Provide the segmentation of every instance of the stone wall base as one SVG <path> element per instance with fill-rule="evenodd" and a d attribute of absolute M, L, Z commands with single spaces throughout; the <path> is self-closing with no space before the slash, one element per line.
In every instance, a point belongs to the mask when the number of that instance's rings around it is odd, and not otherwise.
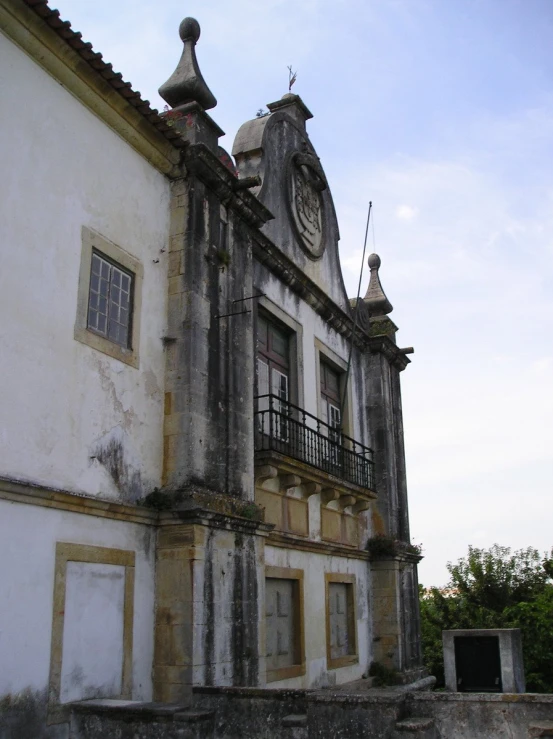
<path fill-rule="evenodd" d="M 399 739 L 526 739 L 553 736 L 553 695 L 537 694 L 475 694 L 415 692 L 402 689 L 369 689 L 364 692 L 294 690 L 250 688 L 194 688 L 192 709 L 177 705 L 141 704 L 123 701 L 89 701 L 74 706 L 70 739 L 103 739 L 107 736 L 125 739 Z"/>

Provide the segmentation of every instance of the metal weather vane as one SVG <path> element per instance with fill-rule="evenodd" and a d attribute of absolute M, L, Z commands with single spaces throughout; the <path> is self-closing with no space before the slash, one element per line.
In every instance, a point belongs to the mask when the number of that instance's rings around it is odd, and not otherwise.
<path fill-rule="evenodd" d="M 290 65 L 286 68 L 288 68 L 289 74 L 289 91 L 290 93 L 291 89 L 297 78 L 297 71 L 295 72 L 292 71 L 292 66 Z"/>

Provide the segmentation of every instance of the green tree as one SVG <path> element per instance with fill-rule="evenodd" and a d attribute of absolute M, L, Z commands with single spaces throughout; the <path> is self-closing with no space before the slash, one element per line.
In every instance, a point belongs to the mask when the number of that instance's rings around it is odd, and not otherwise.
<path fill-rule="evenodd" d="M 448 563 L 449 581 L 445 588 L 420 589 L 421 631 L 426 667 L 436 676 L 438 687 L 444 684 L 442 644 L 442 630 L 474 628 L 521 628 L 527 688 L 531 692 L 553 692 L 553 585 L 551 579 L 553 572 L 553 548 L 549 555 L 543 555 L 531 547 L 513 552 L 509 548 L 495 545 L 488 550 L 469 547 L 468 556 L 459 560 L 456 564 Z"/>

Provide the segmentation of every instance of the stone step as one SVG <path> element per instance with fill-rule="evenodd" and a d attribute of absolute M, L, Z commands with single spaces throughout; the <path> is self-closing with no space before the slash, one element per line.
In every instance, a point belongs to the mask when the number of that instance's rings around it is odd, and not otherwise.
<path fill-rule="evenodd" d="M 86 701 L 72 704 L 71 739 L 104 739 L 108 737 L 136 736 L 160 739 L 202 739 L 213 736 L 215 715 L 213 711 L 192 709 L 186 705 L 104 699 Z"/>
<path fill-rule="evenodd" d="M 415 739 L 437 739 L 437 735 L 435 726 L 434 719 L 426 717 L 410 717 L 401 720 L 396 723 L 391 739 L 408 739 L 408 737 Z"/>
<path fill-rule="evenodd" d="M 281 735 L 283 739 L 307 739 L 308 735 L 307 722 L 307 714 L 290 714 L 282 718 L 281 725 L 282 729 L 284 730 Z"/>
<path fill-rule="evenodd" d="M 528 734 L 529 738 L 553 739 L 553 721 L 536 721 L 529 724 L 528 729 Z"/>

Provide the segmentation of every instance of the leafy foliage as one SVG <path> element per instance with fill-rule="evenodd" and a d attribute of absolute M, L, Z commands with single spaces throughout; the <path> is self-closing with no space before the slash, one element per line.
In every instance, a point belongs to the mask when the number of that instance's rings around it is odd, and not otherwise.
<path fill-rule="evenodd" d="M 553 548 L 549 555 L 541 555 L 534 547 L 512 552 L 510 548 L 495 545 L 488 550 L 469 547 L 468 556 L 459 560 L 456 564 L 447 563 L 450 580 L 445 588 L 420 588 L 421 630 L 426 667 L 436 676 L 438 687 L 444 683 L 442 644 L 442 630 L 477 628 L 521 628 L 527 688 L 529 692 L 553 692 L 553 585 L 551 579 L 553 572 Z"/>

